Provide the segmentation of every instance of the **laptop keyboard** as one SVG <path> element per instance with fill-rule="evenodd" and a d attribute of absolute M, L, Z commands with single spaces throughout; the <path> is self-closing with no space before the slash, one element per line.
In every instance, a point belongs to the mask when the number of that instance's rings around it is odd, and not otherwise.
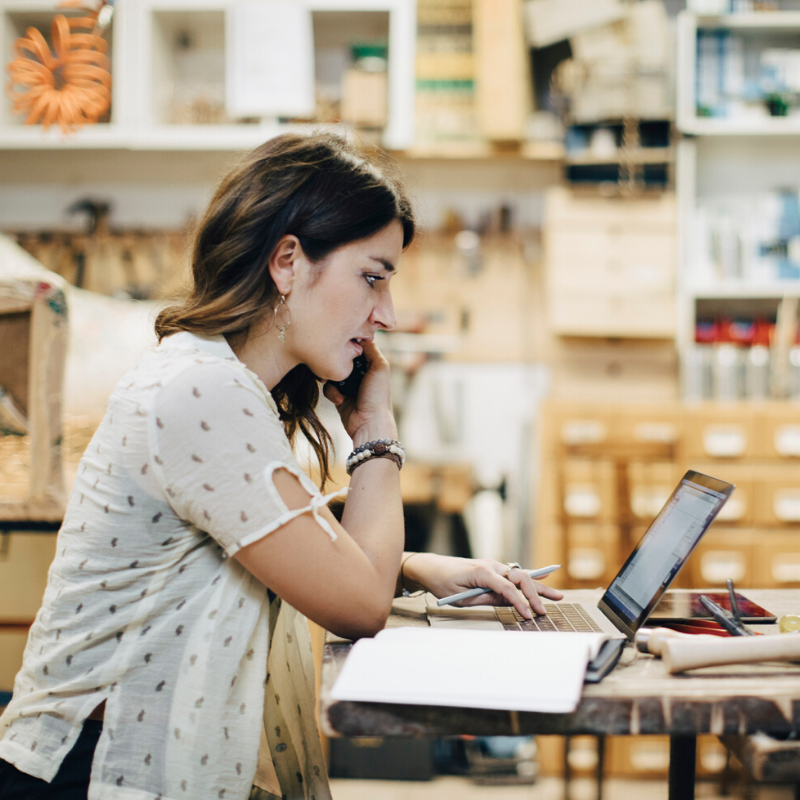
<path fill-rule="evenodd" d="M 602 630 L 580 605 L 571 603 L 545 604 L 547 616 L 535 617 L 531 620 L 525 619 L 514 607 L 499 607 L 495 609 L 497 617 L 503 625 L 505 630 L 514 631 L 539 631 L 555 632 L 559 631 L 574 632 L 593 632 L 602 633 Z"/>

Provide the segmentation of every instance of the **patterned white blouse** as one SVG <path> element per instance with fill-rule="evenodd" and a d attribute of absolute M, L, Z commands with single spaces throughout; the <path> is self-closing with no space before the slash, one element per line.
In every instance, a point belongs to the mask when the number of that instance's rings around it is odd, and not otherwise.
<path fill-rule="evenodd" d="M 331 540 L 336 535 L 317 511 L 327 500 L 296 463 L 273 400 L 263 383 L 240 363 L 224 338 L 180 333 L 167 338 L 118 383 L 105 416 L 82 459 L 59 536 L 42 607 L 32 628 L 12 700 L 0 720 L 0 757 L 28 774 L 51 781 L 91 711 L 105 700 L 104 728 L 93 761 L 89 798 L 108 800 L 240 800 L 249 796 L 257 766 L 264 702 L 270 611 L 266 588 L 229 556 L 302 513 L 312 513 Z M 289 511 L 273 486 L 272 475 L 280 467 L 295 474 L 314 499 L 308 509 Z M 311 796 L 300 772 L 320 778 L 318 797 L 328 796 L 318 764 L 305 763 L 296 769 L 299 796 Z M 271 734 L 270 742 L 279 753 L 288 748 Z M 283 782 L 283 794 L 296 796 Z M 306 740 L 306 728 L 296 738 Z"/>

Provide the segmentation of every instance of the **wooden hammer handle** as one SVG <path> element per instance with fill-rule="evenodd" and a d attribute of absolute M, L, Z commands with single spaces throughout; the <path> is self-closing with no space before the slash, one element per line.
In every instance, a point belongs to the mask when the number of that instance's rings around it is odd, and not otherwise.
<path fill-rule="evenodd" d="M 693 637 L 689 639 L 668 639 L 663 643 L 662 658 L 668 672 L 673 673 L 704 667 L 765 661 L 800 661 L 800 635 L 737 637 L 723 639 L 718 637 Z"/>

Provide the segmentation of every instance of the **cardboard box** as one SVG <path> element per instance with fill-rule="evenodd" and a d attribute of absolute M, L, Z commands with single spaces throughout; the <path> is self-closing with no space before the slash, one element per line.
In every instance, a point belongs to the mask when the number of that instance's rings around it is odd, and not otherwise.
<path fill-rule="evenodd" d="M 386 125 L 388 109 L 388 93 L 387 72 L 370 73 L 355 69 L 350 69 L 345 72 L 342 85 L 341 118 L 345 121 L 366 128 L 381 128 Z"/>

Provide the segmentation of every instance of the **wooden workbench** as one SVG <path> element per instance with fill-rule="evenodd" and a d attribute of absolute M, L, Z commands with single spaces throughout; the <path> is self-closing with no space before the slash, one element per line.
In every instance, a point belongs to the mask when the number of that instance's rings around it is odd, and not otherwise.
<path fill-rule="evenodd" d="M 672 761 L 670 771 L 671 799 L 693 796 L 695 739 L 697 735 L 746 736 L 760 732 L 781 738 L 800 731 L 800 664 L 771 664 L 719 667 L 670 676 L 659 660 L 627 647 L 616 669 L 599 684 L 586 686 L 578 708 L 571 714 L 523 713 L 440 707 L 333 701 L 329 692 L 353 644 L 330 637 L 325 647 L 320 695 L 322 728 L 328 736 L 398 736 L 433 737 L 459 735 L 572 734 L 618 735 L 666 734 L 672 736 Z M 800 590 L 749 590 L 742 592 L 778 615 L 800 611 Z M 596 602 L 602 593 L 598 591 L 567 591 L 567 601 Z M 426 623 L 393 616 L 390 625 Z"/>

